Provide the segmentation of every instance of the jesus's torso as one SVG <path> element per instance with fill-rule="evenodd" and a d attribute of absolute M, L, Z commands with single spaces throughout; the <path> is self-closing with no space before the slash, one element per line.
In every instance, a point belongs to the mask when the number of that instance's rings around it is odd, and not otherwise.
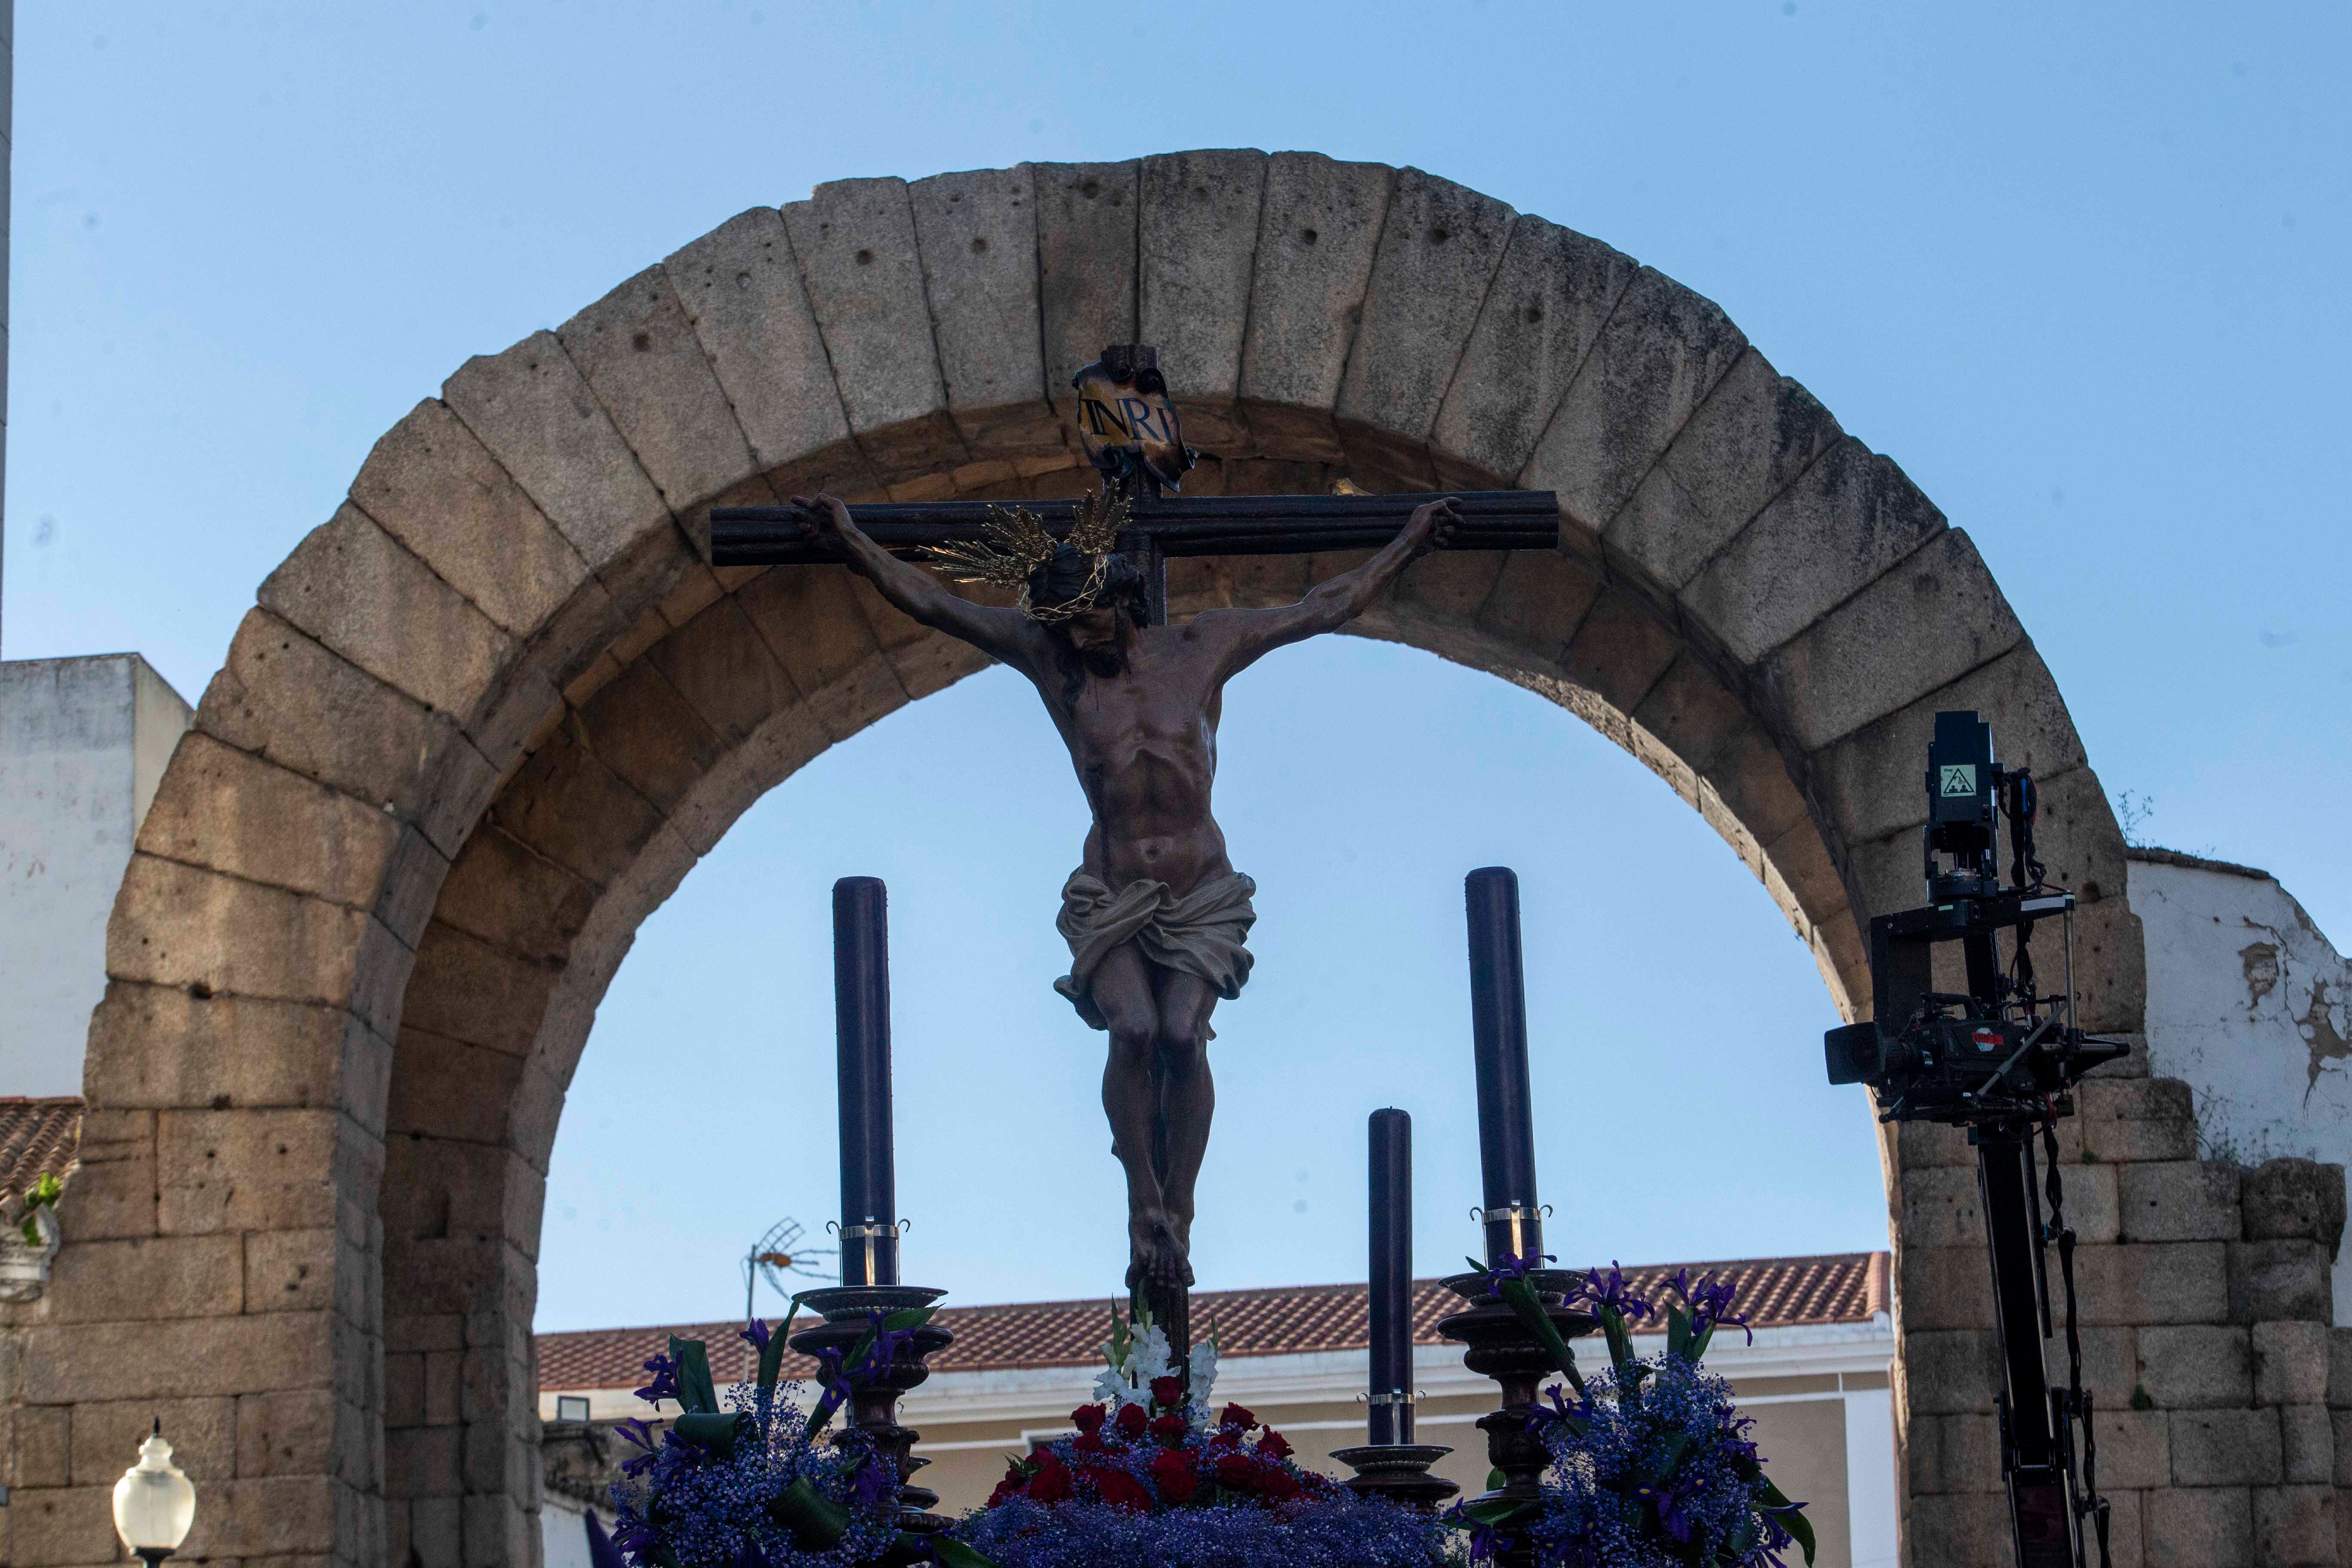
<path fill-rule="evenodd" d="M 1129 645 L 1127 667 L 1117 675 L 1086 675 L 1071 700 L 1059 670 L 1046 670 L 1039 689 L 1066 743 L 1093 814 L 1082 868 L 1115 890 L 1144 879 L 1164 882 L 1180 897 L 1208 879 L 1232 872 L 1223 839 L 1211 812 L 1222 691 L 1213 660 L 1181 626 L 1142 628 Z"/>

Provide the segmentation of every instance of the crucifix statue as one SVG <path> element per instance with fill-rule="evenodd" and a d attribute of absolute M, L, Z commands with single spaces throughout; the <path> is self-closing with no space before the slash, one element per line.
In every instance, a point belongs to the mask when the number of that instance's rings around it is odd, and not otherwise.
<path fill-rule="evenodd" d="M 712 512 L 716 565 L 845 562 L 915 621 L 961 639 L 1019 671 L 1034 685 L 1070 752 L 1093 816 L 1080 864 L 1065 883 L 1057 928 L 1072 951 L 1071 971 L 1055 985 L 1109 1042 L 1102 1095 L 1129 1193 L 1129 1291 L 1151 1307 L 1180 1356 L 1190 1343 L 1185 1305 L 1196 1183 L 1215 1102 L 1206 1048 L 1216 1003 L 1237 996 L 1251 970 L 1252 880 L 1234 868 L 1210 805 L 1223 685 L 1272 649 L 1343 626 L 1378 600 L 1414 557 L 1432 548 L 1550 548 L 1557 542 L 1557 500 L 1544 491 L 1461 495 L 1168 498 L 1192 461 L 1151 349 L 1118 345 L 1077 375 L 1079 435 L 1105 485 L 1082 501 L 847 506 L 833 496 L 793 497 L 790 508 L 727 508 Z M 1171 555 L 1305 552 L 1372 546 L 1377 552 L 1286 606 L 1202 611 L 1181 625 L 1168 624 L 1164 562 Z M 1018 592 L 1012 607 L 973 604 L 903 553 L 949 577 Z"/>

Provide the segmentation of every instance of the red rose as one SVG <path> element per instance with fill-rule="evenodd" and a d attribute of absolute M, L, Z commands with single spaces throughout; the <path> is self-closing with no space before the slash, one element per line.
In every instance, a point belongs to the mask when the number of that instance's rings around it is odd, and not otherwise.
<path fill-rule="evenodd" d="M 1049 1504 L 1066 1500 L 1072 1494 L 1072 1476 L 1069 1468 L 1051 1454 L 1039 1457 L 1037 1473 L 1029 1480 L 1027 1494 L 1036 1501 Z"/>
<path fill-rule="evenodd" d="M 1172 1447 L 1181 1446 L 1189 1430 L 1188 1425 L 1181 1415 L 1171 1412 L 1153 1418 L 1150 1424 L 1150 1429 L 1154 1438 L 1163 1445 Z"/>
<path fill-rule="evenodd" d="M 1133 1476 L 1123 1470 L 1105 1468 L 1093 1473 L 1093 1478 L 1103 1503 L 1147 1513 L 1152 1505 L 1150 1494 Z"/>
<path fill-rule="evenodd" d="M 1213 1471 L 1214 1478 L 1220 1485 L 1242 1490 L 1255 1489 L 1259 1468 L 1252 1459 L 1240 1454 L 1227 1454 L 1218 1459 Z"/>
<path fill-rule="evenodd" d="M 1272 1466 L 1262 1467 L 1258 1479 L 1261 1489 L 1272 1500 L 1286 1500 L 1297 1497 L 1302 1489 L 1299 1480 L 1286 1469 Z"/>
<path fill-rule="evenodd" d="M 1087 1454 L 1103 1454 L 1108 1451 L 1107 1443 L 1099 1430 L 1091 1430 L 1081 1433 L 1070 1441 L 1072 1447 L 1076 1452 Z"/>
<path fill-rule="evenodd" d="M 1150 1418 L 1140 1405 L 1129 1404 L 1119 1407 L 1116 1421 L 1118 1432 L 1130 1441 L 1139 1438 L 1146 1431 Z"/>
<path fill-rule="evenodd" d="M 1294 1451 L 1292 1447 L 1279 1432 L 1267 1426 L 1262 1432 L 1256 1444 L 1257 1453 L 1274 1459 L 1288 1458 Z"/>
<path fill-rule="evenodd" d="M 1245 1429 L 1255 1427 L 1259 1424 L 1253 1413 L 1236 1404 L 1228 1404 L 1220 1416 L 1220 1425 Z"/>
<path fill-rule="evenodd" d="M 1150 1475 L 1165 1500 L 1172 1504 L 1181 1504 L 1192 1499 L 1197 1485 L 1197 1477 L 1189 1456 L 1179 1451 L 1164 1450 L 1156 1456 L 1150 1466 Z"/>
<path fill-rule="evenodd" d="M 1097 1404 L 1079 1406 L 1071 1413 L 1072 1423 L 1081 1433 L 1092 1433 L 1097 1431 L 1104 1425 L 1107 1414 L 1104 1408 Z"/>
<path fill-rule="evenodd" d="M 1182 1404 L 1183 1387 L 1181 1378 L 1171 1375 L 1153 1379 L 1150 1384 L 1151 1397 L 1159 1405 L 1173 1408 Z"/>

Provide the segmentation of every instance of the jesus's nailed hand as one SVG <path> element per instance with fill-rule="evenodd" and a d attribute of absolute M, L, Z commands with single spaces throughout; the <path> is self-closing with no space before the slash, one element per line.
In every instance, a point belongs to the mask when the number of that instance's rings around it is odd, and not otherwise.
<path fill-rule="evenodd" d="M 1423 505 L 1414 511 L 1408 524 L 1408 533 L 1414 536 L 1416 554 L 1429 550 L 1451 548 L 1462 518 L 1454 498 L 1447 497 Z"/>
<path fill-rule="evenodd" d="M 813 514 L 818 536 L 829 543 L 845 544 L 852 525 L 848 510 L 843 500 L 828 493 L 821 492 L 814 496 L 794 495 L 790 498 L 791 504 Z"/>

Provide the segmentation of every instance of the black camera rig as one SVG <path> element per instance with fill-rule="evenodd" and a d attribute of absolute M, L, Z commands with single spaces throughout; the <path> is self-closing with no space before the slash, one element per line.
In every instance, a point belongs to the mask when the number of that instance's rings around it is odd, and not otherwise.
<path fill-rule="evenodd" d="M 2054 1123 L 2074 1110 L 2070 1089 L 2090 1069 L 2127 1054 L 2127 1045 L 2085 1037 L 2074 1021 L 2071 891 L 2049 887 L 2032 839 L 2039 802 L 2030 771 L 1998 767 L 1990 728 L 1974 711 L 1937 712 L 1928 756 L 1924 858 L 1930 904 L 1870 921 L 1873 1019 L 1827 1031 L 1825 1047 L 1830 1082 L 1868 1084 L 1884 1121 L 1930 1121 L 1966 1127 L 1976 1148 L 2005 1386 L 1996 1396 L 2014 1544 L 2021 1568 L 2085 1568 L 2084 1519 L 2090 1520 L 2102 1568 L 2108 1564 L 2109 1505 L 2097 1495 L 2092 1395 L 2082 1388 L 2074 1274 L 2074 1234 L 2063 1222 Z M 2069 1384 L 2052 1388 L 2042 1349 L 2053 1330 L 2045 1250 L 2056 1244 L 2064 1294 Z M 2063 984 L 2046 995 L 2037 986 L 2032 940 L 2037 923 L 2059 922 Z M 1997 858 L 2002 816 L 2007 815 L 2011 858 L 2010 885 L 2003 886 Z M 1949 961 L 1956 944 L 1958 972 L 1939 977 L 1937 957 Z"/>

